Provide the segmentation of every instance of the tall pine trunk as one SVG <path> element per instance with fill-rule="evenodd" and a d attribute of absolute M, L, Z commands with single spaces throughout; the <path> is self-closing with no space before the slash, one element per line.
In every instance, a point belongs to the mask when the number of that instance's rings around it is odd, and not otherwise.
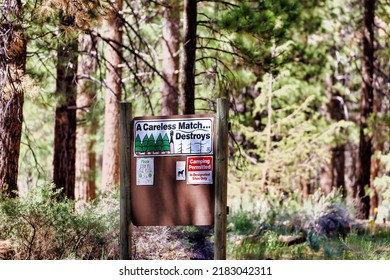
<path fill-rule="evenodd" d="M 184 33 L 182 65 L 181 93 L 182 95 L 181 105 L 183 114 L 195 114 L 195 71 L 196 49 L 197 16 L 197 1 L 193 0 L 184 0 L 184 27 L 183 25 Z"/>
<path fill-rule="evenodd" d="M 119 164 L 120 160 L 119 147 L 119 121 L 121 94 L 121 65 L 122 61 L 121 57 L 122 47 L 122 20 L 119 13 L 122 9 L 122 0 L 116 0 L 111 3 L 112 6 L 106 23 L 107 27 L 106 37 L 110 42 L 106 49 L 106 69 L 106 84 L 108 88 L 105 95 L 105 114 L 104 137 L 103 163 L 102 174 L 102 187 L 107 190 L 119 185 Z"/>
<path fill-rule="evenodd" d="M 367 131 L 368 127 L 368 123 L 370 116 L 373 112 L 374 94 L 374 29 L 375 7 L 375 0 L 364 0 L 363 31 L 363 43 L 362 82 L 360 106 L 360 134 L 359 151 L 357 177 L 356 196 L 358 207 L 358 217 L 367 219 L 369 217 L 370 199 L 366 193 L 364 188 L 370 186 L 370 176 L 372 149 L 372 138 Z"/>
<path fill-rule="evenodd" d="M 335 135 L 335 142 L 330 148 L 329 146 L 329 151 L 331 158 L 329 163 L 323 166 L 322 170 L 321 179 L 321 187 L 326 194 L 329 194 L 333 188 L 340 188 L 342 191 L 344 197 L 348 196 L 345 183 L 345 148 L 346 146 L 342 139 L 338 139 L 339 135 Z M 330 121 L 335 122 L 343 120 L 347 120 L 348 116 L 347 117 L 346 107 L 345 103 L 342 97 L 338 91 L 333 89 L 336 83 L 335 77 L 332 73 L 327 82 L 327 88 L 330 89 L 328 93 L 327 113 L 327 117 Z"/>
<path fill-rule="evenodd" d="M 13 18 L 19 19 L 21 14 L 22 6 L 20 1 L 12 0 L 5 0 L 0 11 L 0 94 L 0 189 L 11 196 L 14 196 L 17 190 L 18 166 L 22 130 L 24 94 L 22 84 L 23 76 L 25 72 L 26 58 L 26 40 L 18 20 L 14 21 L 7 20 Z"/>
<path fill-rule="evenodd" d="M 162 99 L 162 115 L 174 115 L 178 114 L 179 92 L 179 64 L 180 58 L 179 54 L 180 44 L 180 1 L 168 0 L 163 15 L 163 30 L 162 55 L 163 59 L 162 68 L 162 74 L 165 79 L 163 82 L 161 91 Z"/>
<path fill-rule="evenodd" d="M 95 138 L 98 124 L 97 117 L 94 113 L 94 104 L 96 96 L 96 85 L 88 77 L 92 75 L 97 69 L 97 63 L 96 38 L 91 34 L 81 34 L 79 41 L 79 46 L 78 77 L 77 100 L 77 119 L 78 125 L 76 143 L 77 147 L 76 156 L 76 178 L 75 193 L 76 199 L 82 202 L 86 202 L 96 198 L 96 184 L 95 180 L 96 174 L 96 154 L 94 149 L 96 142 Z"/>
<path fill-rule="evenodd" d="M 63 195 L 71 199 L 75 199 L 75 168 L 76 146 L 76 92 L 77 52 L 78 42 L 77 37 L 73 34 L 64 34 L 64 42 L 58 46 L 57 55 L 57 71 L 56 90 L 58 97 L 58 102 L 55 113 L 54 148 L 53 171 L 53 180 L 57 188 L 62 189 Z M 74 25 L 74 17 L 60 14 L 60 30 Z"/>

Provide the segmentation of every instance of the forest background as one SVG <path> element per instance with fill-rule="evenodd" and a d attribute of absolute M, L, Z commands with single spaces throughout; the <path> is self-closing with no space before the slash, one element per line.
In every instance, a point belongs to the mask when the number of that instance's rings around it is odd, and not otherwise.
<path fill-rule="evenodd" d="M 209 113 L 216 112 L 216 98 L 227 98 L 230 104 L 229 163 L 228 203 L 231 207 L 230 228 L 235 233 L 260 236 L 271 228 L 302 234 L 312 248 L 316 246 L 313 236 L 328 238 L 332 232 L 349 232 L 355 219 L 386 222 L 390 214 L 390 174 L 389 13 L 390 6 L 388 0 L 303 0 L 203 1 L 85 0 L 0 0 L 0 189 L 2 193 L 0 213 L 0 239 L 12 242 L 9 258 L 117 258 L 117 192 L 119 181 L 119 105 L 122 100 L 132 102 L 134 116 Z M 208 230 L 193 233 L 198 242 L 210 237 Z M 146 241 L 147 230 L 139 233 L 138 252 Z"/>

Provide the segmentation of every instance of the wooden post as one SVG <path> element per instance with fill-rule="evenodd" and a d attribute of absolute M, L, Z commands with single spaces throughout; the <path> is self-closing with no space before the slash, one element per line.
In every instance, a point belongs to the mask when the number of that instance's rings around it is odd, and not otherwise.
<path fill-rule="evenodd" d="M 215 203 L 214 232 L 215 236 L 214 251 L 214 260 L 226 260 L 226 246 L 227 200 L 227 178 L 228 170 L 227 172 L 228 164 L 228 100 L 219 98 L 221 99 L 217 99 L 216 133 L 216 157 L 215 180 Z"/>
<path fill-rule="evenodd" d="M 120 260 L 127 260 L 131 259 L 131 216 L 130 193 L 130 166 L 131 160 L 130 128 L 132 116 L 132 108 L 131 103 L 125 102 L 121 102 L 120 107 Z"/>

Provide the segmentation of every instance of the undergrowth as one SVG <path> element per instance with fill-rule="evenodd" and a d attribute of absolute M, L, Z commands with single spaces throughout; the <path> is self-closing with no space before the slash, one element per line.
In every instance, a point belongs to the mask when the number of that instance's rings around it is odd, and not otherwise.
<path fill-rule="evenodd" d="M 390 259 L 390 228 L 388 224 L 378 224 L 366 222 L 358 223 L 353 219 L 354 213 L 353 205 L 346 203 L 339 191 L 335 190 L 327 196 L 318 192 L 314 193 L 307 201 L 303 202 L 293 196 L 284 198 L 282 202 L 279 195 L 271 193 L 259 200 L 253 211 L 241 210 L 234 212 L 228 218 L 229 223 L 228 230 L 228 253 L 231 259 L 334 259 L 338 260 L 349 259 L 355 260 Z M 291 238 L 293 244 L 288 244 L 282 237 Z"/>
<path fill-rule="evenodd" d="M 10 240 L 12 245 L 11 251 L 6 258 L 13 259 L 115 259 L 119 258 L 118 243 L 119 227 L 118 202 L 117 193 L 108 193 L 98 201 L 88 203 L 83 209 L 76 211 L 74 201 L 66 199 L 58 199 L 60 191 L 55 189 L 53 184 L 41 187 L 34 187 L 16 199 L 6 198 L 0 194 L 0 240 Z"/>

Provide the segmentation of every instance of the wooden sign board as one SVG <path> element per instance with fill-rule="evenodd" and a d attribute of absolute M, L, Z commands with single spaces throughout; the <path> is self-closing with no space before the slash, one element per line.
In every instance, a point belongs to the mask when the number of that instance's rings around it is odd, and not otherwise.
<path fill-rule="evenodd" d="M 190 225 L 212 225 L 214 221 L 214 180 L 215 174 L 213 165 L 215 148 L 215 115 L 187 115 L 183 116 L 139 117 L 133 119 L 131 127 L 131 212 L 133 224 L 137 226 L 167 226 Z"/>

